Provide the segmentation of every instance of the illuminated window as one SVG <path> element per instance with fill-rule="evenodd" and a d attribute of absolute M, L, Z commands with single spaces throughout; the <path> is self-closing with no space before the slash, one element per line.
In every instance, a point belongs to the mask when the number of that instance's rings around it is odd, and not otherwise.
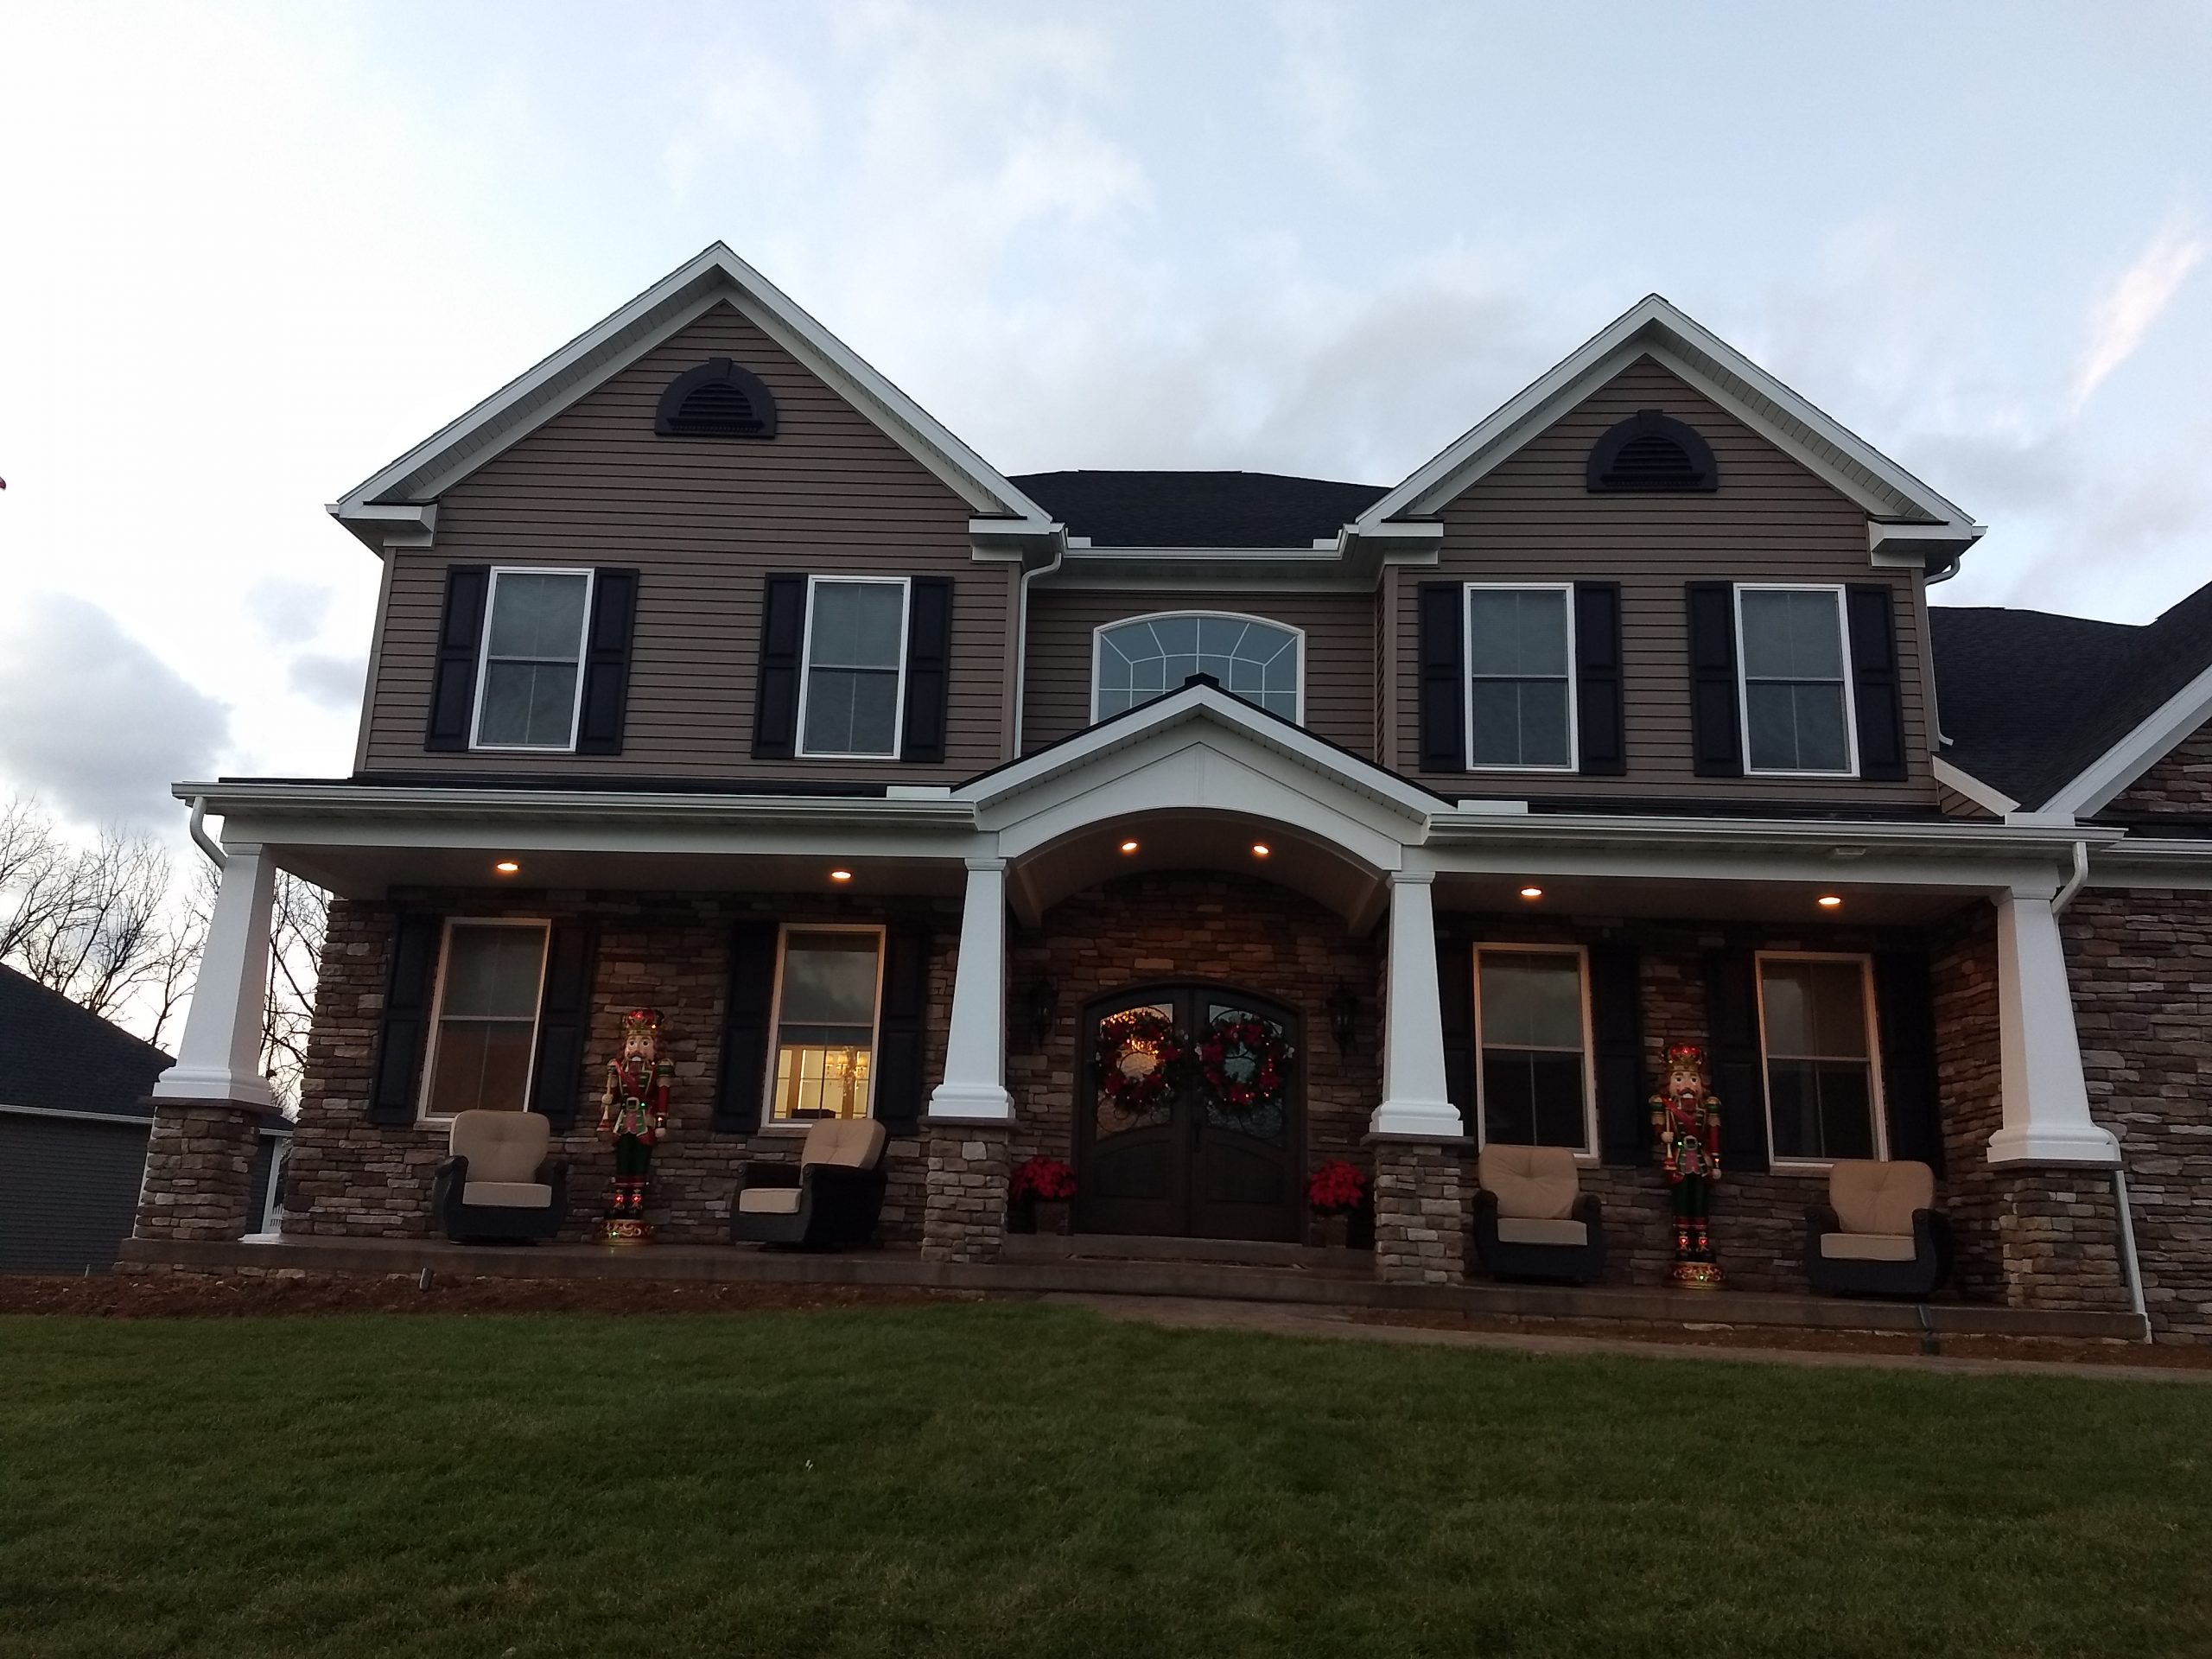
<path fill-rule="evenodd" d="M 791 928 L 785 930 L 778 991 L 776 1075 L 770 1116 L 776 1122 L 801 1122 L 821 1118 L 866 1118 L 870 1113 L 882 939 L 880 929 L 868 928 Z"/>

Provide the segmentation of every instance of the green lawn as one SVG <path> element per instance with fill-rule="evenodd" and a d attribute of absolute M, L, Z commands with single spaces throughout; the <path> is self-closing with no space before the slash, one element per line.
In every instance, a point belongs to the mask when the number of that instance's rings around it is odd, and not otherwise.
<path fill-rule="evenodd" d="M 1626 1359 L 1571 1359 L 1149 1329 L 1030 1305 L 947 1305 L 665 1318 L 378 1316 L 218 1320 L 0 1319 L 0 1655 L 2143 1655 L 2212 1653 L 2212 1387 Z"/>

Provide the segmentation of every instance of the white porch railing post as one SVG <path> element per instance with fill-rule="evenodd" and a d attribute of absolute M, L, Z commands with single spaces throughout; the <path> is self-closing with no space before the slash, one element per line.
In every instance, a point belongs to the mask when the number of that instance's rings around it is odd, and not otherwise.
<path fill-rule="evenodd" d="M 1437 965 L 1431 872 L 1400 872 L 1391 874 L 1385 1027 L 1382 1061 L 1382 1099 L 1370 1119 L 1370 1132 L 1376 1135 L 1454 1140 L 1466 1134 L 1461 1116 L 1448 1097 Z"/>
<path fill-rule="evenodd" d="M 1999 899 L 1997 908 L 1997 961 L 1999 1017 L 2002 1127 L 1990 1136 L 1987 1158 L 1992 1164 L 2066 1164 L 2111 1167 L 2120 1161 L 2116 1140 L 2091 1118 L 2063 942 L 2051 898 L 2013 891 Z"/>
<path fill-rule="evenodd" d="M 267 1107 L 274 1103 L 261 1066 L 275 868 L 257 844 L 230 845 L 175 1064 L 162 1074 L 152 1089 L 155 1099 L 220 1100 Z"/>
<path fill-rule="evenodd" d="M 1012 1120 L 1011 1097 L 1005 1085 L 1005 861 L 995 858 L 968 859 L 966 885 L 944 1079 L 931 1095 L 929 1114 L 932 1119 L 1003 1122 Z"/>

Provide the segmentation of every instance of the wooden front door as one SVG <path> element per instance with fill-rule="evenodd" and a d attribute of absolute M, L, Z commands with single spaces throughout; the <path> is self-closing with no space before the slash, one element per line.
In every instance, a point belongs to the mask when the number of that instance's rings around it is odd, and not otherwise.
<path fill-rule="evenodd" d="M 1077 1084 L 1075 1223 L 1078 1231 L 1296 1242 L 1300 1235 L 1303 1127 L 1302 1042 L 1297 1015 L 1281 1005 L 1244 992 L 1202 985 L 1176 985 L 1127 992 L 1090 1005 L 1079 1035 L 1081 1065 Z M 1170 1028 L 1194 1043 L 1224 1017 L 1255 1018 L 1282 1035 L 1294 1052 L 1281 1089 L 1265 1103 L 1239 1108 L 1223 1101 L 1192 1066 L 1170 1069 L 1171 1086 L 1141 1102 L 1101 1089 L 1101 1050 L 1122 1051 L 1124 1073 L 1144 1073 L 1149 1050 L 1142 1029 Z"/>

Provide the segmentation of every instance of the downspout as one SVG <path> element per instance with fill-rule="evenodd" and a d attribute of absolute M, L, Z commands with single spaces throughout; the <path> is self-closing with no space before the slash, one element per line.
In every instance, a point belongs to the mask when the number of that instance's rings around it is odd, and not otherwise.
<path fill-rule="evenodd" d="M 2142 1284 L 2136 1238 L 2123 1164 L 2114 1166 L 2112 1175 L 2122 1265 L 2132 1311 L 2139 1322 L 2144 1343 L 2154 1342 Z M 2053 916 L 2060 915 L 2078 894 L 2089 873 L 2087 842 L 2077 840 L 2072 845 L 2072 872 L 2052 900 Z"/>
<path fill-rule="evenodd" d="M 188 826 L 191 837 L 219 873 L 226 867 L 227 858 L 223 850 L 207 833 L 204 824 L 207 802 L 205 797 L 194 797 Z"/>
<path fill-rule="evenodd" d="M 1016 625 L 1013 734 L 1013 752 L 1008 760 L 1019 760 L 1023 753 L 1023 728 L 1026 712 L 1026 670 L 1030 585 L 1035 577 L 1058 570 L 1067 549 L 1065 531 L 1053 539 L 1053 557 L 1047 563 L 1024 569 L 1019 580 Z"/>

